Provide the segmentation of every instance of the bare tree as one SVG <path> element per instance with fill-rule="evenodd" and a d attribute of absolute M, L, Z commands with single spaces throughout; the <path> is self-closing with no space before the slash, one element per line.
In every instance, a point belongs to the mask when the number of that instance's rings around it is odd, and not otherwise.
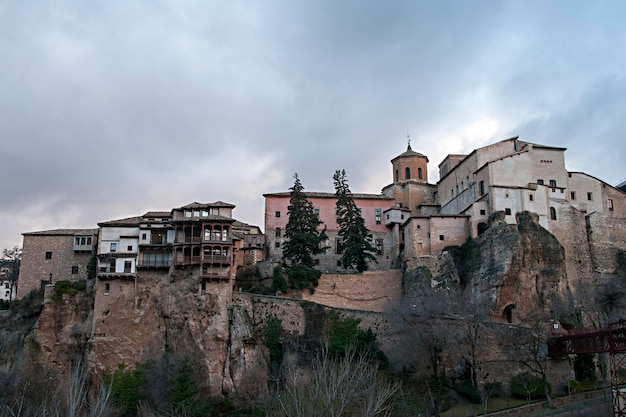
<path fill-rule="evenodd" d="M 362 416 L 364 417 L 390 416 L 393 409 L 396 394 L 399 390 L 401 384 L 389 380 L 381 376 L 376 366 L 365 357 L 357 355 L 355 349 L 350 349 L 342 358 L 333 358 L 325 347 L 317 358 L 313 360 L 309 369 L 300 369 L 294 366 L 287 367 L 285 371 L 285 380 L 283 389 L 277 392 L 269 405 L 268 416 L 313 417 Z"/>
<path fill-rule="evenodd" d="M 400 339 L 395 345 L 393 354 L 397 357 L 397 361 L 405 366 L 409 366 L 417 370 L 425 369 L 438 384 L 444 377 L 444 369 L 443 359 L 448 351 L 458 346 L 459 338 L 458 329 L 450 318 L 449 295 L 447 291 L 428 288 L 421 290 L 419 296 L 408 297 L 398 306 L 393 306 L 387 311 L 386 316 L 396 337 Z"/>
<path fill-rule="evenodd" d="M 529 371 L 542 379 L 544 384 L 544 393 L 551 409 L 552 407 L 552 402 L 549 385 L 547 379 L 547 366 L 548 360 L 547 337 L 546 326 L 550 322 L 545 313 L 538 309 L 523 318 L 522 322 L 525 323 L 525 327 L 516 327 L 510 326 L 505 341 L 510 355 L 510 359 L 518 363 L 524 367 Z"/>
<path fill-rule="evenodd" d="M 112 385 L 100 385 L 98 393 L 89 401 L 88 396 L 88 372 L 82 361 L 77 361 L 68 367 L 66 379 L 56 388 L 51 396 L 39 403 L 29 398 L 31 386 L 27 384 L 22 385 L 21 390 L 11 403 L 4 406 L 0 411 L 0 416 L 21 417 L 41 417 L 56 416 L 79 417 L 113 417 L 117 415 L 116 411 L 112 404 L 111 394 L 112 390 Z"/>

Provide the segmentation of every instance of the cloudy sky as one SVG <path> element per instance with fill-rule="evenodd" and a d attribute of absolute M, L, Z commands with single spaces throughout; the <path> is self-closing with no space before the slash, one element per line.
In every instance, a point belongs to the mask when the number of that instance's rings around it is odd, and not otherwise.
<path fill-rule="evenodd" d="M 288 190 L 296 171 L 308 191 L 331 191 L 334 169 L 346 169 L 353 192 L 377 192 L 391 181 L 390 159 L 405 150 L 409 132 L 413 149 L 430 156 L 430 182 L 438 181 L 437 165 L 447 153 L 460 153 L 516 135 L 527 141 L 567 147 L 566 162 L 568 170 L 584 171 L 614 185 L 626 177 L 626 140 L 624 136 L 626 113 L 626 1 L 415 1 L 329 1 L 81 0 L 0 0 L 0 248 L 21 244 L 21 232 L 59 228 L 95 227 L 97 222 L 142 214 L 149 210 L 167 210 L 192 202 L 226 201 L 237 205 L 234 217 L 253 224 L 263 225 L 263 193 Z"/>

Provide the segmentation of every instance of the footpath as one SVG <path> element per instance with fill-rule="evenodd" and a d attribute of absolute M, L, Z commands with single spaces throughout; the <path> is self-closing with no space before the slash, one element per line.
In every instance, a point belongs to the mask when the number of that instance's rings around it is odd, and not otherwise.
<path fill-rule="evenodd" d="M 536 402 L 526 405 L 514 408 L 486 414 L 485 417 L 514 417 L 541 416 L 564 417 L 592 416 L 595 417 L 612 417 L 612 412 L 611 395 L 610 390 L 597 390 L 572 395 L 565 397 L 557 397 L 552 400 L 553 408 L 550 409 L 547 401 Z"/>

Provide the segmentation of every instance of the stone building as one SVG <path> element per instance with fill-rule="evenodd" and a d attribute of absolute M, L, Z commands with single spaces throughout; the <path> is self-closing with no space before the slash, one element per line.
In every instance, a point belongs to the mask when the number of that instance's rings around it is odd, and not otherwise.
<path fill-rule="evenodd" d="M 98 233 L 98 229 L 58 229 L 46 231 L 23 233 L 23 249 L 17 291 L 17 298 L 21 298 L 34 290 L 40 290 L 45 286 L 60 280 L 78 281 L 87 279 L 88 275 L 87 267 L 95 251 Z"/>
<path fill-rule="evenodd" d="M 15 282 L 10 276 L 10 269 L 5 267 L 0 267 L 0 301 L 10 302 L 15 299 L 16 295 L 16 287 Z"/>
<path fill-rule="evenodd" d="M 410 268 L 429 261 L 420 258 L 438 254 L 447 246 L 463 244 L 469 237 L 477 237 L 486 230 L 489 218 L 493 213 L 502 212 L 507 223 L 516 224 L 516 214 L 528 211 L 538 214 L 539 224 L 556 236 L 567 251 L 568 272 L 574 281 L 589 274 L 614 272 L 617 251 L 626 249 L 626 195 L 623 191 L 585 173 L 566 171 L 564 154 L 567 148 L 549 146 L 522 141 L 516 136 L 475 150 L 466 155 L 450 153 L 439 165 L 440 178 L 437 184 L 428 183 L 428 157 L 411 149 L 410 142 L 407 150 L 391 160 L 393 182 L 383 188 L 381 194 L 355 194 L 355 201 L 362 210 L 367 226 L 379 242 L 383 242 L 384 254 L 390 255 L 373 267 L 381 269 L 399 265 L 394 261 L 399 256 L 402 264 Z M 290 193 L 265 194 L 265 226 L 269 259 L 280 260 Z M 330 250 L 318 260 L 320 269 L 325 272 L 337 272 L 337 242 L 332 242 L 338 228 L 333 218 L 335 199 L 331 193 L 305 193 L 318 211 L 330 237 Z M 384 214 L 384 222 L 379 220 L 378 214 Z"/>

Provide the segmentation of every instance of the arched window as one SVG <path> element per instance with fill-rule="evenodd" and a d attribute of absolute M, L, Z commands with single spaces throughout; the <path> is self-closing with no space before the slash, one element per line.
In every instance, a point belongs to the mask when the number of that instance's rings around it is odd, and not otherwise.
<path fill-rule="evenodd" d="M 405 170 L 405 179 L 410 179 L 411 175 L 411 172 L 409 167 L 406 167 Z"/>
<path fill-rule="evenodd" d="M 550 216 L 551 220 L 557 220 L 557 218 L 556 209 L 554 207 L 550 207 Z"/>
<path fill-rule="evenodd" d="M 423 178 L 422 169 L 420 166 L 418 169 L 418 179 L 422 179 Z"/>
<path fill-rule="evenodd" d="M 398 170 L 395 170 L 395 181 L 398 181 L 399 179 L 399 174 Z"/>

